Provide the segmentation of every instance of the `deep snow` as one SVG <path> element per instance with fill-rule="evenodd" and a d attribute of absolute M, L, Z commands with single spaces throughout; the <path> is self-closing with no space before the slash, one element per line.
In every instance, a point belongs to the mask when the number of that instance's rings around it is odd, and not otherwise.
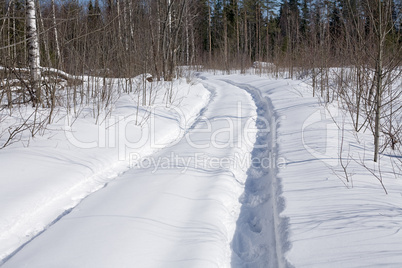
<path fill-rule="evenodd" d="M 371 134 L 365 133 L 353 134 L 348 116 L 334 104 L 325 108 L 312 95 L 309 86 L 303 82 L 286 79 L 275 79 L 254 75 L 215 75 L 200 73 L 197 86 L 189 90 L 183 84 L 178 92 L 190 92 L 174 109 L 159 109 L 155 114 L 157 130 L 153 132 L 157 142 L 137 149 L 132 141 L 124 151 L 108 148 L 79 149 L 66 142 L 65 135 L 49 136 L 32 142 L 30 147 L 13 146 L 0 151 L 1 169 L 6 176 L 1 180 L 0 243 L 4 267 L 84 267 L 299 267 L 400 267 L 402 263 L 402 236 L 400 229 L 402 218 L 402 183 L 399 169 L 392 169 L 390 154 L 383 154 L 381 158 L 383 179 L 389 193 L 385 194 L 379 182 L 364 168 L 353 160 L 349 163 L 350 181 L 345 181 L 339 161 L 340 139 L 344 137 L 342 154 L 358 160 L 371 158 Z M 75 125 L 77 131 L 89 131 L 84 118 Z M 133 125 L 129 133 L 141 137 L 141 128 Z M 132 102 L 123 98 L 120 107 L 133 109 Z M 123 154 L 125 159 L 123 167 L 116 164 Z M 94 135 L 98 138 L 99 129 L 92 125 Z M 122 174 L 116 174 L 126 169 L 128 164 L 133 168 Z M 111 141 L 109 133 L 99 135 Z M 142 131 L 147 132 L 151 127 L 143 126 Z M 340 124 L 345 126 L 345 132 L 339 129 Z M 116 135 L 116 140 L 126 138 Z"/>
<path fill-rule="evenodd" d="M 109 184 L 103 189 L 85 199 L 73 210 L 28 244 L 5 263 L 4 267 L 11 267 L 28 265 L 32 267 L 54 267 L 62 264 L 68 267 L 81 267 L 87 265 L 94 267 L 129 267 L 134 264 L 139 267 L 156 267 L 160 266 L 183 267 L 228 267 L 232 258 L 230 244 L 236 225 L 239 208 L 238 198 L 241 194 L 250 157 L 250 152 L 255 141 L 255 126 L 256 108 L 250 96 L 242 89 L 217 81 L 211 83 L 205 82 L 213 93 L 213 98 L 202 115 L 181 141 L 147 158 L 136 157 L 138 161 L 134 167 Z M 236 163 L 240 159 L 244 164 Z"/>
<path fill-rule="evenodd" d="M 335 105 L 324 107 L 312 95 L 310 87 L 303 82 L 286 79 L 270 80 L 253 76 L 235 76 L 221 77 L 243 88 L 249 88 L 260 91 L 264 97 L 271 101 L 276 123 L 276 139 L 278 157 L 285 157 L 285 168 L 278 168 L 277 179 L 280 185 L 278 205 L 282 211 L 279 222 L 282 233 L 282 243 L 287 261 L 296 267 L 400 267 L 402 263 L 402 235 L 401 231 L 402 213 L 402 175 L 398 169 L 392 169 L 389 154 L 385 153 L 381 155 L 382 175 L 389 194 L 385 194 L 379 182 L 362 166 L 351 160 L 348 171 L 353 182 L 347 182 L 342 178 L 343 172 L 339 162 L 340 142 L 344 134 L 343 156 L 345 159 L 348 154 L 359 162 L 363 159 L 369 168 L 378 169 L 372 162 L 372 136 L 368 133 L 358 133 L 357 139 L 347 115 Z M 345 132 L 337 128 L 345 123 Z"/>
<path fill-rule="evenodd" d="M 166 108 L 164 93 L 171 85 L 167 83 L 159 85 L 154 105 L 150 107 L 141 106 L 137 117 L 137 98 L 129 94 L 122 94 L 114 105 L 112 115 L 103 115 L 102 124 L 95 124 L 91 109 L 84 108 L 78 117 L 67 115 L 65 110 L 59 111 L 57 117 L 43 136 L 37 135 L 33 140 L 28 138 L 30 133 L 25 133 L 20 142 L 0 150 L 0 167 L 1 173 L 0 188 L 0 259 L 5 260 L 23 245 L 35 237 L 87 196 L 103 187 L 109 182 L 129 169 L 135 156 L 147 156 L 174 142 L 179 141 L 186 131 L 194 122 L 202 109 L 209 101 L 210 92 L 200 84 L 190 87 L 183 79 L 173 85 L 177 100 L 170 106 Z M 113 84 L 116 91 L 118 84 L 114 79 Z M 176 108 L 180 102 L 180 109 Z"/>

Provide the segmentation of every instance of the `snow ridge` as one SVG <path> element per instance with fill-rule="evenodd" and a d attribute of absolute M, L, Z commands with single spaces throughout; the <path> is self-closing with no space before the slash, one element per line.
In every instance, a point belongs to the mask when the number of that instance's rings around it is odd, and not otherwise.
<path fill-rule="evenodd" d="M 193 129 L 188 135 L 173 146 L 164 149 L 125 173 L 116 180 L 112 181 L 108 187 L 89 196 L 82 203 L 36 239 L 27 245 L 4 265 L 6 267 L 57 267 L 61 264 L 67 267 L 191 267 L 231 267 L 232 250 L 231 244 L 240 208 L 239 198 L 242 193 L 251 154 L 255 140 L 256 127 L 253 119 L 257 118 L 255 103 L 247 92 L 235 86 L 230 86 L 224 82 L 213 79 L 205 82 L 216 94 L 210 106 L 204 110 L 205 114 L 197 119 Z M 241 159 L 245 164 L 214 164 L 214 159 Z M 166 159 L 170 161 L 168 166 L 150 160 Z M 252 132 L 249 140 L 242 134 L 251 128 Z M 224 126 L 233 126 L 230 132 Z M 210 130 L 205 130 L 210 123 Z"/>
<path fill-rule="evenodd" d="M 0 260 L 0 266 L 2 266 L 4 264 L 14 256 L 20 251 L 27 245 L 32 241 L 43 233 L 65 216 L 69 214 L 74 208 L 75 207 L 72 207 L 66 210 L 62 213 L 50 223 L 39 232 L 33 236 L 27 241 L 20 246 L 11 253 L 4 258 L 5 259 Z M 107 185 L 108 184 L 105 184 L 105 188 Z M 80 202 L 84 200 L 85 198 L 80 201 Z"/>
<path fill-rule="evenodd" d="M 281 197 L 282 191 L 282 187 L 278 175 L 278 148 L 276 138 L 276 131 L 279 124 L 279 119 L 269 98 L 264 98 L 259 90 L 249 85 L 235 83 L 229 80 L 222 80 L 230 84 L 246 90 L 252 97 L 257 107 L 257 111 L 258 117 L 256 123 L 258 130 L 256 143 L 251 155 L 254 161 L 247 173 L 248 176 L 246 181 L 245 190 L 241 200 L 242 205 L 232 245 L 234 253 L 232 260 L 232 264 L 237 267 L 292 267 L 284 257 L 284 253 L 290 249 L 290 245 L 287 232 L 288 219 L 280 216 L 285 207 L 285 200 Z"/>
<path fill-rule="evenodd" d="M 117 126 L 113 132 L 115 136 L 114 146 L 100 146 L 89 149 L 82 149 L 71 144 L 63 131 L 57 132 L 58 136 L 52 140 L 40 139 L 33 141 L 30 147 L 21 149 L 16 146 L 7 148 L 2 151 L 1 159 L 2 167 L 15 165 L 19 161 L 29 163 L 16 173 L 9 169 L 3 170 L 1 198 L 3 202 L 9 202 L 12 206 L 5 205 L 1 207 L 0 228 L 0 266 L 6 263 L 22 249 L 44 233 L 53 225 L 67 215 L 87 197 L 102 188 L 106 187 L 108 183 L 124 173 L 134 164 L 129 157 L 131 152 L 144 158 L 161 150 L 160 146 L 168 147 L 178 142 L 202 115 L 211 101 L 211 94 L 201 85 L 195 85 L 188 96 L 183 95 L 187 90 L 188 85 L 179 81 L 175 84 L 180 90 L 181 97 L 180 106 L 171 109 L 157 106 L 162 100 L 156 102 L 153 119 L 159 127 L 155 129 L 155 136 L 153 141 L 157 144 L 155 148 L 151 147 L 151 120 L 142 128 L 128 124 L 123 126 L 121 135 L 117 135 L 119 130 Z M 131 121 L 134 104 L 129 96 L 123 95 L 115 106 L 114 117 L 119 118 L 127 118 L 127 123 Z M 88 124 L 86 118 L 79 118 L 75 124 L 76 132 L 95 133 L 95 137 L 100 139 L 98 131 L 102 131 L 101 127 Z M 119 137 L 126 141 L 129 137 L 134 139 L 139 135 L 147 136 L 147 143 L 141 148 L 130 148 L 131 143 L 119 145 Z M 119 160 L 119 151 L 125 153 L 126 159 Z M 62 122 L 54 125 L 54 129 L 65 127 Z M 174 112 L 180 108 L 181 113 Z M 35 165 L 39 162 L 43 165 Z"/>

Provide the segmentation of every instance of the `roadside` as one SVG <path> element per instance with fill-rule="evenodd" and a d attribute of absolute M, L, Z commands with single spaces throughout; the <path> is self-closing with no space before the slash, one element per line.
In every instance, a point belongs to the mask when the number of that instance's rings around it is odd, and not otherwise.
<path fill-rule="evenodd" d="M 138 155 L 147 156 L 179 140 L 196 119 L 200 112 L 208 104 L 210 93 L 200 84 L 191 86 L 183 80 L 179 80 L 173 85 L 175 92 L 175 102 L 167 108 L 163 90 L 170 90 L 166 87 L 160 87 L 158 91 L 154 90 L 154 105 L 137 107 L 137 101 L 129 94 L 121 94 L 113 107 L 113 113 L 108 115 L 106 110 L 102 123 L 94 124 L 94 119 L 91 115 L 92 107 L 83 108 L 78 117 L 67 115 L 64 110 L 59 111 L 55 120 L 42 135 L 38 135 L 33 139 L 27 139 L 29 143 L 19 142 L 0 150 L 0 168 L 1 172 L 0 191 L 0 260 L 4 260 L 20 247 L 49 227 L 56 220 L 67 213 L 87 196 L 103 187 L 118 176 L 128 170 Z M 117 93 L 118 83 L 114 83 L 113 86 Z"/>
<path fill-rule="evenodd" d="M 185 128 L 178 127 L 185 133 L 167 147 L 151 154 L 130 153 L 132 169 L 110 182 L 106 188 L 89 196 L 70 212 L 20 250 L 6 263 L 5 267 L 17 267 L 29 262 L 32 267 L 52 267 L 61 262 L 69 266 L 78 266 L 89 263 L 94 266 L 130 266 L 134 262 L 140 266 L 229 267 L 343 267 L 381 266 L 398 267 L 402 263 L 401 204 L 402 188 L 401 175 L 393 171 L 389 154 L 381 154 L 381 175 L 388 192 L 386 196 L 378 180 L 356 161 L 350 161 L 347 168 L 349 182 L 343 176 L 340 155 L 368 162 L 372 136 L 368 133 L 354 133 L 347 115 L 335 105 L 322 106 L 304 82 L 287 79 L 274 79 L 253 75 L 214 75 L 201 72 L 202 84 L 213 93 L 208 106 L 201 109 L 200 115 Z M 174 121 L 180 126 L 181 121 L 165 114 L 160 112 L 162 129 Z"/>
<path fill-rule="evenodd" d="M 25 265 L 32 267 L 54 267 L 62 264 L 68 267 L 163 267 L 230 267 L 232 259 L 231 243 L 240 211 L 239 198 L 243 192 L 247 177 L 246 173 L 252 160 L 251 152 L 256 138 L 256 107 L 250 95 L 244 90 L 221 81 L 211 79 L 202 83 L 214 93 L 212 101 L 182 139 L 178 142 L 152 155 L 139 159 L 134 167 L 109 183 L 107 187 L 89 196 L 70 212 L 24 247 L 5 263 L 3 267 L 21 267 Z"/>
<path fill-rule="evenodd" d="M 284 238 L 281 245 L 287 260 L 296 267 L 399 267 L 402 262 L 402 236 L 400 225 L 402 221 L 402 174 L 392 167 L 389 154 L 385 153 L 381 155 L 381 175 L 388 192 L 387 196 L 376 178 L 358 162 L 362 162 L 378 172 L 378 167 L 372 164 L 372 137 L 368 131 L 355 134 L 350 117 L 335 105 L 325 107 L 312 96 L 311 88 L 305 82 L 287 79 L 269 79 L 265 77 L 232 75 L 219 77 L 243 88 L 257 90 L 272 103 L 273 118 L 276 129 L 277 158 L 283 158 L 286 164 L 277 168 L 276 202 L 280 216 L 278 223 L 279 236 Z M 348 161 L 349 183 L 344 176 L 344 171 L 340 163 L 340 153 L 342 153 L 344 164 Z M 338 128 L 344 126 L 344 130 Z"/>

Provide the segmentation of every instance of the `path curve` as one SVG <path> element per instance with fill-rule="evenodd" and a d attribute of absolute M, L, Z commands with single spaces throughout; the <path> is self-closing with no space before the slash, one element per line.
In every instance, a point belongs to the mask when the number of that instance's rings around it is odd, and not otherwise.
<path fill-rule="evenodd" d="M 3 267 L 178 267 L 229 267 L 233 264 L 231 244 L 240 210 L 239 198 L 243 192 L 252 151 L 255 140 L 256 107 L 250 95 L 239 87 L 212 78 L 203 81 L 204 85 L 215 89 L 216 93 L 215 97 L 204 114 L 182 140 L 173 146 L 137 163 L 137 167 L 132 169 L 113 181 L 105 188 L 89 196 L 70 212 L 24 247 L 5 263 Z M 224 163 L 218 161 L 225 159 Z"/>

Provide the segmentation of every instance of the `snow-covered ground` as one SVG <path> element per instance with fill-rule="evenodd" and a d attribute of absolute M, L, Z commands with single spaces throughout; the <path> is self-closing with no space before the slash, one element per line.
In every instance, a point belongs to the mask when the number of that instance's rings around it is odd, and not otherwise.
<path fill-rule="evenodd" d="M 364 160 L 369 169 L 372 149 L 371 135 L 367 133 L 352 134 L 349 118 L 335 104 L 325 108 L 313 97 L 307 83 L 285 79 L 275 79 L 254 75 L 215 75 L 201 72 L 197 83 L 189 89 L 187 84 L 178 85 L 178 103 L 170 109 L 158 106 L 142 127 L 136 126 L 127 116 L 137 109 L 128 95 L 120 98 L 109 120 L 99 127 L 87 118 L 78 118 L 71 129 L 62 122 L 53 125 L 51 132 L 30 142 L 29 148 L 15 144 L 0 151 L 0 166 L 2 173 L 0 183 L 0 256 L 5 267 L 286 267 L 400 267 L 402 263 L 402 184 L 400 170 L 391 164 L 392 151 L 381 156 L 383 182 L 388 192 L 387 196 L 377 179 L 359 163 Z M 340 150 L 344 160 L 350 158 L 347 182 L 338 157 Z"/>
<path fill-rule="evenodd" d="M 193 124 L 200 112 L 209 101 L 210 92 L 200 84 L 191 87 L 183 79 L 174 83 L 175 102 L 166 108 L 165 91 L 171 87 L 169 83 L 160 85 L 155 100 L 151 107 L 140 106 L 137 112 L 137 97 L 132 94 L 122 94 L 113 106 L 112 115 L 104 113 L 100 116 L 102 124 L 95 124 L 91 107 L 83 109 L 77 117 L 70 115 L 66 116 L 66 111 L 61 109 L 54 120 L 42 136 L 38 135 L 33 139 L 29 137 L 31 133 L 23 133 L 20 141 L 0 150 L 0 259 L 6 259 L 22 246 L 51 225 L 87 196 L 103 187 L 109 182 L 129 169 L 136 157 L 149 155 L 172 143 L 179 141 L 189 127 Z M 31 114 L 30 107 L 28 111 L 23 114 Z M 116 90 L 117 81 L 113 81 Z"/>
<path fill-rule="evenodd" d="M 236 76 L 221 77 L 251 92 L 259 92 L 271 101 L 276 130 L 276 134 L 272 138 L 278 147 L 273 150 L 286 165 L 279 165 L 276 179 L 279 183 L 277 204 L 281 213 L 278 221 L 282 244 L 287 261 L 295 267 L 400 267 L 402 263 L 402 234 L 401 230 L 402 216 L 402 175 L 399 168 L 392 168 L 388 154 L 381 155 L 383 181 L 388 191 L 386 195 L 377 179 L 358 163 L 362 158 L 370 169 L 378 169 L 372 162 L 372 135 L 368 133 L 359 133 L 357 141 L 347 116 L 335 106 L 324 108 L 312 95 L 309 86 L 300 81 L 284 80 L 270 80 L 254 76 Z M 351 182 L 345 182 L 339 158 L 342 136 L 344 135 L 343 158 L 352 157 L 357 161 L 350 160 L 348 170 Z M 345 132 L 337 128 L 345 122 Z"/>

